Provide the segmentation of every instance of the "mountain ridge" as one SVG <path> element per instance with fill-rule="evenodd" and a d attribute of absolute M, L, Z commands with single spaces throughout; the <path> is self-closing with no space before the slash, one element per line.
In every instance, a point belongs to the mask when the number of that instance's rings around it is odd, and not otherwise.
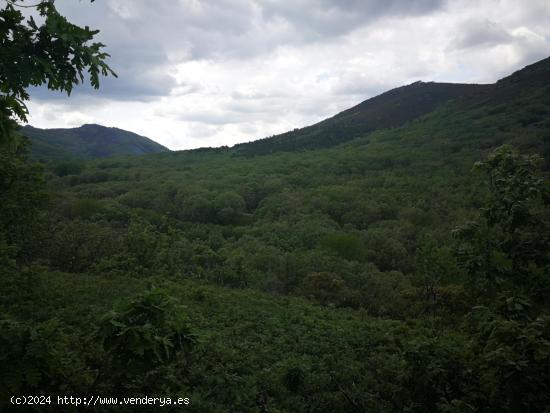
<path fill-rule="evenodd" d="M 306 150 L 334 146 L 370 132 L 377 130 L 401 126 L 406 123 L 429 113 L 441 105 L 449 101 L 473 95 L 481 94 L 489 86 L 482 84 L 468 84 L 441 82 L 426 82 L 418 81 L 413 83 L 392 89 L 364 101 L 331 117 L 309 126 L 255 141 L 235 145 L 237 152 L 244 156 L 259 155 L 281 151 Z"/>
<path fill-rule="evenodd" d="M 235 156 L 249 156 L 264 155 L 276 152 L 290 152 L 332 147 L 379 130 L 398 127 L 420 118 L 449 103 L 455 103 L 464 108 L 478 104 L 492 103 L 496 105 L 515 96 L 527 87 L 544 87 L 550 77 L 550 56 L 514 72 L 491 84 L 472 84 L 426 81 L 418 81 L 392 89 L 363 101 L 352 107 L 314 124 L 282 133 L 277 135 L 235 145 L 231 148 L 197 148 L 190 151 L 229 151 Z M 41 129 L 26 125 L 21 131 L 32 141 L 31 156 L 36 159 L 57 160 L 71 158 L 91 159 L 119 155 L 141 155 L 151 153 L 170 152 L 170 150 L 146 137 L 119 128 L 90 124 L 85 124 L 77 128 Z M 123 139 L 118 144 L 108 137 L 114 134 L 115 139 Z M 95 138 L 93 142 L 85 142 L 91 137 Z"/>
<path fill-rule="evenodd" d="M 463 107 L 488 102 L 496 103 L 513 97 L 525 87 L 544 87 L 550 78 L 550 56 L 525 67 L 491 84 L 471 84 L 440 82 L 427 82 L 419 81 L 392 89 L 362 102 L 331 117 L 309 126 L 258 140 L 234 145 L 236 155 L 247 156 L 264 155 L 269 153 L 308 150 L 334 146 L 378 130 L 402 126 L 407 123 L 430 113 L 445 104 L 455 102 Z"/>
<path fill-rule="evenodd" d="M 71 158 L 92 159 L 120 155 L 142 155 L 152 153 L 168 152 L 169 149 L 147 137 L 115 127 L 108 127 L 96 124 L 85 124 L 76 128 L 62 128 L 42 129 L 27 125 L 21 129 L 21 133 L 29 139 L 32 144 L 30 149 L 31 157 L 42 160 L 57 160 Z"/>

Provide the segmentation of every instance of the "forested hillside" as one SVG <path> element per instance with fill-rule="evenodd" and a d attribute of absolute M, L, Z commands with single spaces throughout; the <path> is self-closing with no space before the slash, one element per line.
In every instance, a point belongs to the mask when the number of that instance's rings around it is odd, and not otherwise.
<path fill-rule="evenodd" d="M 82 161 L 49 162 L 40 168 L 20 160 L 15 186 L 2 196 L 0 223 L 4 237 L 0 240 L 2 328 L 0 338 L 2 403 L 13 393 L 166 395 L 190 397 L 189 412 L 249 411 L 254 412 L 545 412 L 550 408 L 550 249 L 548 175 L 550 160 L 550 59 L 545 59 L 492 85 L 413 84 L 384 94 L 316 125 L 278 137 L 232 147 Z M 27 210 L 19 207 L 21 198 L 29 200 Z"/>
<path fill-rule="evenodd" d="M 470 108 L 476 105 L 483 105 L 491 102 L 496 106 L 516 97 L 522 93 L 522 88 L 530 89 L 540 87 L 544 88 L 548 83 L 548 59 L 545 59 L 493 84 L 480 85 L 426 82 L 418 82 L 391 90 L 361 103 L 330 118 L 311 126 L 295 130 L 276 136 L 235 146 L 238 154 L 249 156 L 265 154 L 281 151 L 296 151 L 334 146 L 377 130 L 402 126 L 406 123 L 427 114 L 449 102 L 454 102 L 454 108 Z M 533 116 L 541 115 L 535 111 Z"/>
<path fill-rule="evenodd" d="M 111 128 L 93 124 L 87 124 L 77 128 L 61 129 L 39 129 L 27 125 L 20 132 L 32 142 L 30 154 L 36 160 L 70 159 L 74 158 L 87 159 L 101 158 L 119 155 L 139 155 L 162 152 L 168 152 L 167 148 L 145 137 L 117 128 Z"/>
<path fill-rule="evenodd" d="M 367 100 L 330 118 L 313 125 L 291 131 L 275 136 L 235 146 L 238 153 L 246 156 L 271 153 L 279 151 L 295 151 L 335 146 L 379 129 L 383 129 L 401 126 L 407 122 L 427 114 L 444 103 L 469 96 L 478 96 L 488 89 L 490 85 L 459 84 L 447 83 L 423 82 L 419 81 L 412 84 L 394 89 Z"/>

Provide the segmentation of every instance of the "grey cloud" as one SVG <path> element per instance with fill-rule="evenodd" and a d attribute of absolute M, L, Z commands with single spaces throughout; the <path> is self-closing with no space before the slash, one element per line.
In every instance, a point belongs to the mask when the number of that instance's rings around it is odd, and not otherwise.
<path fill-rule="evenodd" d="M 176 110 L 169 113 L 163 113 L 158 115 L 175 117 L 179 120 L 199 124 L 220 126 L 233 124 L 248 125 L 255 122 L 267 122 L 275 123 L 289 116 L 298 114 L 316 121 L 345 109 L 349 102 L 349 96 L 326 95 L 313 99 L 309 96 L 296 97 L 290 102 L 286 99 L 273 98 L 269 97 L 255 100 L 245 99 L 241 100 L 237 99 L 231 100 L 222 104 L 215 110 L 196 109 L 186 110 Z M 359 103 L 363 98 L 356 97 L 353 102 Z"/>
<path fill-rule="evenodd" d="M 241 105 L 235 102 L 231 102 L 221 109 L 215 110 L 182 110 L 177 113 L 169 114 L 179 120 L 210 125 L 219 125 L 238 124 L 244 122 L 249 122 L 257 120 L 264 119 L 265 115 L 272 114 L 283 115 L 279 107 L 273 106 L 263 109 L 259 108 L 254 105 Z"/>
<path fill-rule="evenodd" d="M 512 25 L 508 23 L 506 27 L 502 23 L 484 19 L 474 18 L 458 23 L 455 30 L 462 35 L 453 37 L 445 50 L 451 55 L 461 56 L 461 61 L 466 63 L 469 68 L 476 68 L 484 75 L 479 76 L 484 82 L 491 82 L 509 74 L 513 71 L 544 58 L 550 54 L 550 38 L 548 34 L 547 25 L 540 25 L 545 20 L 541 17 L 549 13 L 543 13 L 541 2 L 537 8 L 534 0 L 532 5 L 515 11 L 523 15 L 519 23 Z M 502 50 L 506 50 L 509 61 L 507 65 L 491 61 L 489 52 L 498 48 L 502 46 Z M 546 11 L 550 11 L 550 4 L 545 4 Z M 532 8 L 537 10 L 539 14 L 533 12 Z M 550 17 L 545 19 L 550 21 Z"/>
<path fill-rule="evenodd" d="M 112 56 L 109 62 L 118 75 L 118 79 L 106 79 L 99 95 L 112 100 L 149 100 L 168 94 L 178 86 L 175 80 L 166 74 L 173 63 L 183 60 L 248 58 L 270 52 L 280 45 L 298 45 L 342 35 L 383 17 L 426 14 L 441 8 L 445 4 L 443 0 L 385 1 L 365 0 L 321 1 L 309 0 L 295 1 L 225 0 L 165 2 L 152 2 L 148 0 L 108 0 L 93 3 L 58 0 L 57 4 L 60 11 L 77 24 L 90 26 L 101 30 L 98 39 L 107 45 L 107 50 Z M 91 88 L 83 86 L 75 90 L 75 94 L 98 96 Z M 56 99 L 55 96 L 35 91 L 33 97 L 40 99 Z"/>
<path fill-rule="evenodd" d="M 159 115 L 173 117 L 179 120 L 210 125 L 219 125 L 238 124 L 244 122 L 250 122 L 258 120 L 264 120 L 268 115 L 277 116 L 283 116 L 288 109 L 288 102 L 275 102 L 271 101 L 269 105 L 263 100 L 231 100 L 223 104 L 220 104 L 217 108 L 212 110 L 202 109 L 189 109 L 173 110 L 169 113 L 159 113 Z"/>
<path fill-rule="evenodd" d="M 206 89 L 205 88 L 204 86 L 200 84 L 191 82 L 183 82 L 178 84 L 175 88 L 171 89 L 171 94 L 175 96 L 189 95 L 191 94 L 198 93 Z"/>
<path fill-rule="evenodd" d="M 207 2 L 183 3 L 196 5 L 172 13 L 180 17 L 181 34 L 187 40 L 191 59 L 212 58 L 220 59 L 249 57 L 269 52 L 281 45 L 300 45 L 341 36 L 384 17 L 401 16 L 415 16 L 433 12 L 443 7 L 447 3 L 443 0 L 387 0 L 382 2 L 377 0 L 346 0 L 342 1 L 326 0 L 303 0 L 299 1 L 279 0 L 252 0 L 246 1 L 212 0 Z"/>
<path fill-rule="evenodd" d="M 299 28 L 306 40 L 313 40 L 346 34 L 355 29 L 381 18 L 390 17 L 416 16 L 431 13 L 444 7 L 447 1 L 439 0 L 412 0 L 408 1 L 396 0 L 379 1 L 375 0 L 343 0 L 339 1 L 323 0 L 304 0 L 295 2 L 276 0 L 262 2 L 262 14 L 266 20 L 280 18 L 288 22 L 294 27 Z"/>
<path fill-rule="evenodd" d="M 148 28 L 144 25 L 140 26 L 138 21 L 122 19 L 108 8 L 106 3 L 100 2 L 89 4 L 85 2 L 59 1 L 56 4 L 61 13 L 65 15 L 74 23 L 100 30 L 96 40 L 106 44 L 105 51 L 111 55 L 107 62 L 117 74 L 118 78 L 110 76 L 100 78 L 100 91 L 94 90 L 87 81 L 73 89 L 71 102 L 73 105 L 86 104 L 95 99 L 106 99 L 126 101 L 149 101 L 169 94 L 171 90 L 177 86 L 176 80 L 168 74 L 167 65 L 168 58 L 165 50 L 159 45 L 157 40 L 147 35 Z M 31 89 L 31 98 L 42 100 L 59 100 L 66 95 L 48 91 L 43 87 Z"/>
<path fill-rule="evenodd" d="M 193 110 L 195 111 L 183 111 L 177 114 L 173 114 L 175 118 L 179 120 L 197 123 L 201 123 L 209 125 L 223 125 L 235 123 L 238 123 L 245 120 L 244 116 L 237 113 L 220 111 Z"/>
<path fill-rule="evenodd" d="M 231 94 L 231 98 L 237 100 L 251 100 L 256 101 L 262 99 L 269 99 L 269 100 L 289 97 L 288 93 L 284 93 L 281 91 L 269 93 L 267 92 L 261 92 L 256 90 L 254 91 L 236 91 Z"/>
<path fill-rule="evenodd" d="M 108 0 L 91 4 L 69 0 L 57 0 L 58 8 L 75 23 L 101 29 L 98 39 L 108 45 L 107 50 L 112 56 L 109 62 L 120 78 L 103 78 L 103 86 L 99 93 L 84 85 L 75 89 L 74 96 L 86 95 L 116 100 L 138 100 L 145 101 L 168 95 L 178 88 L 177 81 L 166 74 L 174 60 L 245 58 L 268 52 L 282 44 L 300 44 L 341 35 L 381 17 L 389 16 L 428 13 L 439 8 L 444 4 L 442 0 L 420 0 L 403 2 L 396 0 L 382 2 L 369 0 L 323 1 L 304 0 L 297 3 L 288 1 L 214 0 L 206 2 L 186 1 L 178 2 L 152 2 L 148 0 Z M 33 91 L 32 97 L 39 100 L 59 99 L 59 95 L 46 93 L 40 88 Z"/>
<path fill-rule="evenodd" d="M 367 26 L 384 18 L 415 16 L 429 14 L 442 9 L 446 4 L 446 0 L 387 0 L 383 1 L 375 0 L 311 0 L 291 1 L 270 0 L 259 2 L 262 15 L 265 21 L 281 19 L 289 24 L 293 28 L 296 42 L 305 43 L 344 35 L 360 27 Z"/>
<path fill-rule="evenodd" d="M 458 26 L 457 31 L 462 35 L 457 36 L 451 44 L 451 48 L 456 49 L 464 49 L 483 46 L 488 47 L 508 43 L 513 41 L 513 36 L 507 32 L 504 28 L 489 20 L 476 20 L 478 19 L 464 22 Z"/>
<path fill-rule="evenodd" d="M 537 35 L 533 36 L 531 32 L 531 36 L 521 35 L 514 36 L 514 44 L 518 62 L 521 67 L 530 64 L 547 57 L 550 55 L 550 43 L 549 38 Z M 502 75 L 506 75 L 508 73 L 502 73 Z"/>
<path fill-rule="evenodd" d="M 239 126 L 239 131 L 244 134 L 251 136 L 255 135 L 259 132 L 258 127 L 257 127 L 253 124 L 243 124 Z"/>
<path fill-rule="evenodd" d="M 220 126 L 213 126 L 206 124 L 198 122 L 192 122 L 189 126 L 189 132 L 188 136 L 194 138 L 199 138 L 206 139 L 210 138 L 220 131 Z"/>
<path fill-rule="evenodd" d="M 117 72 L 120 78 L 108 77 L 100 78 L 100 89 L 96 90 L 87 82 L 75 86 L 71 94 L 70 106 L 87 106 L 90 104 L 95 104 L 97 100 L 141 101 L 150 101 L 162 96 L 168 95 L 176 84 L 175 80 L 168 75 L 160 73 L 134 73 L 130 76 L 126 70 Z M 65 100 L 67 96 L 66 93 L 53 92 L 45 86 L 29 88 L 30 99 L 44 101 L 48 100 L 57 101 Z"/>
<path fill-rule="evenodd" d="M 343 75 L 335 85 L 332 90 L 334 94 L 341 95 L 349 95 L 367 98 L 377 95 L 394 87 L 395 85 L 373 79 L 366 74 L 362 73 L 352 73 Z"/>

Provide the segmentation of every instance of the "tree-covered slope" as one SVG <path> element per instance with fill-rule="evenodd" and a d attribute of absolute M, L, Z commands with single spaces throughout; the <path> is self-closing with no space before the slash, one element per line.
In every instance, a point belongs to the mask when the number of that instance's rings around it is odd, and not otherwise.
<path fill-rule="evenodd" d="M 121 129 L 92 124 L 87 124 L 77 128 L 61 129 L 41 129 L 26 125 L 20 132 L 31 140 L 31 156 L 36 159 L 45 160 L 74 158 L 89 159 L 120 155 L 141 155 L 169 151 L 165 147 L 145 137 Z"/>
<path fill-rule="evenodd" d="M 119 253 L 126 250 L 139 263 L 132 271 L 143 273 L 163 271 L 210 280 L 221 284 L 303 295 L 313 295 L 309 277 L 315 273 L 335 274 L 340 283 L 338 293 L 323 300 L 344 305 L 371 307 L 375 313 L 399 312 L 398 306 L 378 307 L 374 284 L 386 273 L 393 282 L 392 291 L 405 288 L 414 281 L 418 271 L 417 254 L 429 242 L 444 244 L 450 242 L 450 231 L 469 218 L 484 200 L 488 189 L 471 170 L 472 166 L 502 144 L 511 144 L 526 153 L 548 155 L 550 143 L 550 86 L 544 76 L 541 80 L 502 88 L 503 98 L 494 101 L 492 93 L 448 103 L 423 117 L 396 128 L 378 130 L 335 147 L 302 152 L 281 152 L 259 157 L 241 157 L 240 148 L 175 152 L 136 158 L 112 158 L 83 164 L 75 173 L 59 173 L 54 166 L 49 182 L 58 194 L 53 220 L 60 228 L 51 231 L 62 238 L 83 220 L 89 227 L 77 244 L 90 244 L 90 252 L 83 248 L 81 260 L 66 261 L 69 252 L 52 244 L 48 257 L 54 267 L 67 271 L 87 271 L 103 260 L 99 267 L 109 271 L 120 271 Z M 127 237 L 138 237 L 148 252 L 131 251 Z M 163 256 L 167 245 L 179 245 L 170 259 Z M 548 68 L 545 60 L 538 67 Z"/>
<path fill-rule="evenodd" d="M 45 164 L 44 184 L 37 168 L 20 162 L 9 191 L 2 195 L 1 210 L 0 283 L 0 346 L 2 360 L 0 409 L 7 406 L 8 394 L 56 394 L 190 397 L 189 411 L 208 412 L 242 411 L 261 412 L 545 412 L 550 406 L 550 216 L 548 188 L 550 141 L 550 72 L 548 58 L 474 94 L 441 104 L 429 113 L 399 126 L 372 131 L 334 146 L 305 151 L 279 151 L 261 156 L 242 156 L 242 146 L 91 160 Z"/>
<path fill-rule="evenodd" d="M 236 146 L 238 153 L 246 156 L 266 154 L 281 151 L 290 151 L 314 149 L 334 146 L 376 130 L 400 126 L 432 111 L 440 105 L 451 100 L 481 93 L 487 85 L 462 84 L 426 82 L 416 82 L 412 84 L 394 89 L 367 100 L 330 118 L 313 125 L 291 131 L 275 136 Z"/>
<path fill-rule="evenodd" d="M 491 102 L 503 104 L 506 99 L 513 98 L 522 93 L 523 87 L 527 90 L 547 86 L 550 75 L 549 66 L 549 59 L 545 59 L 521 70 L 493 84 L 488 85 L 418 82 L 391 90 L 357 105 L 317 124 L 268 138 L 235 146 L 237 153 L 246 156 L 260 155 L 281 151 L 291 151 L 330 147 L 377 130 L 397 127 L 427 114 L 447 103 L 454 101 L 468 107 Z M 538 116 L 536 111 L 532 116 Z"/>

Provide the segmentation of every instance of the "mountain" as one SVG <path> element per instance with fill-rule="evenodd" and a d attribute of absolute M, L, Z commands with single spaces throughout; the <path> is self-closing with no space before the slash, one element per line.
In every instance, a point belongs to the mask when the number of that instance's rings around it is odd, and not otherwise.
<path fill-rule="evenodd" d="M 546 58 L 492 84 L 457 84 L 453 83 L 417 82 L 388 91 L 365 101 L 332 117 L 313 125 L 271 137 L 234 146 L 237 154 L 246 156 L 261 155 L 282 151 L 297 151 L 331 147 L 378 130 L 398 127 L 427 114 L 448 103 L 458 103 L 464 108 L 495 102 L 502 104 L 508 99 L 512 99 L 526 88 L 535 88 L 547 85 L 550 77 L 550 58 Z"/>
<path fill-rule="evenodd" d="M 102 158 L 117 155 L 142 155 L 151 153 L 168 152 L 167 148 L 143 136 L 121 129 L 93 124 L 85 124 L 78 128 L 56 129 L 42 129 L 26 126 L 22 128 L 22 134 L 31 140 L 31 156 L 36 159 L 57 159 L 78 158 L 87 159 Z"/>
<path fill-rule="evenodd" d="M 280 151 L 288 151 L 312 149 L 334 146 L 357 137 L 376 130 L 400 126 L 432 111 L 443 103 L 466 96 L 478 95 L 487 89 L 488 85 L 423 82 L 419 81 L 409 85 L 396 88 L 365 101 L 330 118 L 313 125 L 257 141 L 236 145 L 239 154 L 246 155 L 252 155 L 265 154 Z"/>

